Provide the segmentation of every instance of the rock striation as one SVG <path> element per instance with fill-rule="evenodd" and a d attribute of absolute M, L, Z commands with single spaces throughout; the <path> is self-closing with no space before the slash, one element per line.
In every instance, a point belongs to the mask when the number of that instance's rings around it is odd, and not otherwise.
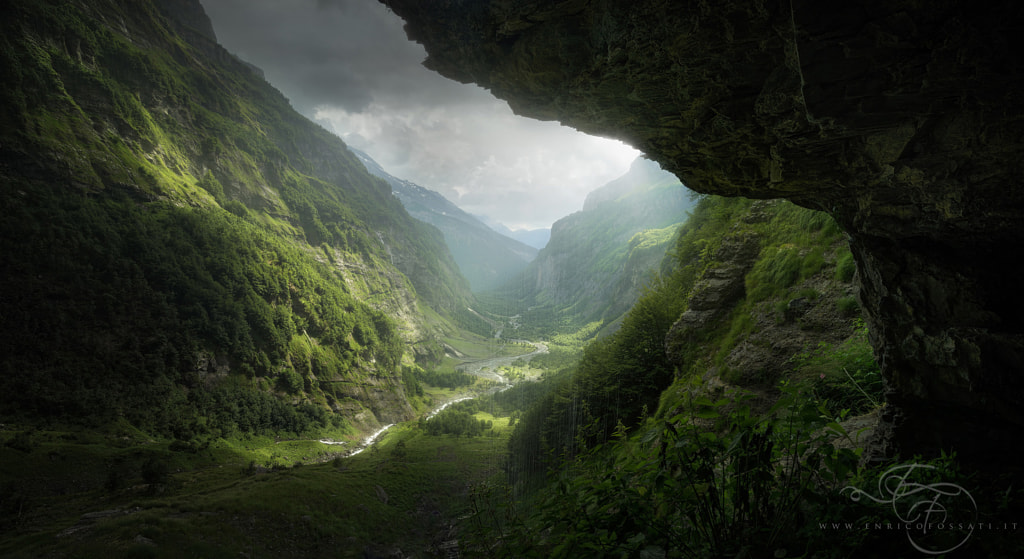
<path fill-rule="evenodd" d="M 592 134 L 621 137 L 700 192 L 759 198 L 784 197 L 804 206 L 829 211 L 848 232 L 862 282 L 860 294 L 890 394 L 877 446 L 890 454 L 934 453 L 952 447 L 980 462 L 1004 463 L 1003 448 L 1017 441 L 1024 424 L 1021 403 L 1024 378 L 1024 295 L 1019 287 L 1024 265 L 1014 256 L 1024 240 L 1024 164 L 1020 157 L 1024 132 L 1024 93 L 1020 52 L 1024 5 L 1010 1 L 980 3 L 945 0 L 930 2 L 863 0 L 838 4 L 792 0 L 733 0 L 715 3 L 665 0 L 449 1 L 385 0 L 406 22 L 407 35 L 427 47 L 426 66 L 458 81 L 477 83 L 507 101 L 519 115 L 560 122 Z"/>
<path fill-rule="evenodd" d="M 673 325 L 666 337 L 666 351 L 671 361 L 678 363 L 682 361 L 683 346 L 696 343 L 702 330 L 718 322 L 731 311 L 734 305 L 745 296 L 745 279 L 760 253 L 760 239 L 754 234 L 741 234 L 724 238 L 714 257 L 716 265 L 706 270 L 700 280 L 695 284 L 687 304 L 687 308 Z"/>

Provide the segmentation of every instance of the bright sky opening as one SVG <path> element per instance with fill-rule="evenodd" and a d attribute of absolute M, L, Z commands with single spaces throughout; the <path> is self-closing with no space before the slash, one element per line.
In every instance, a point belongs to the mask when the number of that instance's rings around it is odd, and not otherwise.
<path fill-rule="evenodd" d="M 439 192 L 471 214 L 485 215 L 513 229 L 547 228 L 556 220 L 581 208 L 587 193 L 626 172 L 640 152 L 618 141 L 590 136 L 552 122 L 542 122 L 513 115 L 509 106 L 478 86 L 459 84 L 421 67 L 426 55 L 421 46 L 406 39 L 401 19 L 378 2 L 369 0 L 202 0 L 220 41 L 230 51 L 264 70 L 267 80 L 288 97 L 297 110 L 340 136 L 347 143 L 366 152 L 391 174 Z"/>

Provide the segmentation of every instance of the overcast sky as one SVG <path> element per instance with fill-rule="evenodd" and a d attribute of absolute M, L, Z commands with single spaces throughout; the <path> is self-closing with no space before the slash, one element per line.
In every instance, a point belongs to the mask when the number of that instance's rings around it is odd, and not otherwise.
<path fill-rule="evenodd" d="M 547 228 L 556 220 L 580 209 L 587 193 L 624 173 L 639 152 L 617 141 L 588 136 L 553 122 L 543 122 L 514 116 L 508 106 L 478 86 L 459 84 L 421 67 L 426 54 L 421 46 L 406 39 L 401 19 L 375 0 L 200 0 L 212 20 L 219 42 L 238 56 L 262 68 L 269 82 L 285 94 L 299 111 L 342 137 L 347 143 L 366 152 L 391 174 L 439 192 L 468 212 L 488 216 L 512 228 Z"/>

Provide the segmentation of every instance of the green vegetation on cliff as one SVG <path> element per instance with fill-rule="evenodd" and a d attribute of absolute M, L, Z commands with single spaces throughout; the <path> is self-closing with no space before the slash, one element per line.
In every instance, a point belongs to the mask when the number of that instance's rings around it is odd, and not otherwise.
<path fill-rule="evenodd" d="M 948 550 L 965 543 L 979 556 L 1011 556 L 1019 546 L 1014 525 L 1000 524 L 1002 532 L 969 541 L 974 526 L 886 530 L 871 527 L 892 525 L 894 502 L 855 498 L 893 481 L 894 474 L 915 487 L 969 487 L 975 498 L 959 493 L 958 512 L 968 518 L 1012 518 L 1013 479 L 984 482 L 960 471 L 955 455 L 929 461 L 904 455 L 903 463 L 863 463 L 861 454 L 882 407 L 882 382 L 853 293 L 856 268 L 839 230 L 828 216 L 786 203 L 704 197 L 680 232 L 659 280 L 651 284 L 614 334 L 587 344 L 578 363 L 532 384 L 530 403 L 519 415 L 509 443 L 508 493 L 491 495 L 491 507 L 505 512 L 500 517 L 480 508 L 468 521 L 464 550 L 493 557 L 888 557 L 913 543 L 932 550 Z M 936 501 L 909 495 L 899 505 L 922 507 Z"/>
<path fill-rule="evenodd" d="M 16 2 L 0 8 L 0 67 L 7 82 L 0 92 L 0 255 L 0 526 L 4 556 L 236 556 L 262 549 L 281 556 L 397 556 L 416 549 L 444 553 L 458 536 L 467 555 L 525 557 L 740 557 L 842 556 L 868 539 L 861 533 L 814 532 L 815 521 L 887 518 L 834 492 L 846 482 L 866 487 L 875 479 L 856 467 L 859 432 L 847 428 L 856 415 L 878 412 L 882 387 L 855 296 L 856 264 L 832 218 L 790 204 L 704 197 L 674 234 L 691 201 L 677 183 L 617 184 L 589 200 L 587 211 L 564 221 L 544 257 L 490 309 L 522 309 L 522 331 L 551 333 L 550 353 L 533 360 L 542 377 L 454 407 L 421 424 L 403 423 L 361 455 L 342 459 L 360 433 L 411 418 L 442 400 L 496 386 L 453 368 L 470 347 L 514 355 L 526 347 L 497 346 L 489 319 L 467 310 L 472 298 L 437 230 L 411 219 L 383 182 L 370 176 L 338 139 L 298 116 L 256 73 L 204 36 L 174 21 L 175 6 L 199 7 L 197 2 L 102 0 L 88 3 Z M 488 336 L 456 341 L 460 326 Z M 500 491 L 502 468 L 512 491 Z"/>
<path fill-rule="evenodd" d="M 339 139 L 294 112 L 284 98 L 251 69 L 208 38 L 175 21 L 175 11 L 199 6 L 110 0 L 82 6 L 61 2 L 16 2 L 1 8 L 0 63 L 6 81 L 0 93 L 0 195 L 4 209 L 0 285 L 3 307 L 0 413 L 7 417 L 36 417 L 98 423 L 121 417 L 146 430 L 185 439 L 202 434 L 301 432 L 342 428 L 367 409 L 357 428 L 371 428 L 379 419 L 411 416 L 399 370 L 403 360 L 431 367 L 443 357 L 439 335 L 477 320 L 464 312 L 472 298 L 437 230 L 410 218 L 385 183 L 370 175 Z"/>
<path fill-rule="evenodd" d="M 577 365 L 547 377 L 537 389 L 547 393 L 521 415 L 510 441 L 509 483 L 530 504 L 502 530 L 507 534 L 509 555 L 571 557 L 580 554 L 650 553 L 654 556 L 720 556 L 740 543 L 770 537 L 757 529 L 791 529 L 786 517 L 775 518 L 768 507 L 779 506 L 777 514 L 790 514 L 812 497 L 807 481 L 827 472 L 833 485 L 844 481 L 858 460 L 850 450 L 831 454 L 819 446 L 788 446 L 831 422 L 876 409 L 882 398 L 877 369 L 862 327 L 837 305 L 851 293 L 849 266 L 841 233 L 829 216 L 784 203 L 701 197 L 687 224 L 680 228 L 660 278 L 649 285 L 615 333 L 587 344 Z M 734 468 L 737 459 L 758 471 L 723 470 L 720 489 L 726 495 L 752 499 L 749 509 L 700 509 L 716 505 L 686 492 L 685 484 L 696 483 L 704 468 Z M 778 480 L 770 464 L 813 448 L 816 453 L 796 479 Z M 542 525 L 553 529 L 542 542 L 519 539 Z M 810 391 L 810 397 L 801 397 L 780 381 Z M 830 460 L 827 470 L 813 465 L 813 460 Z M 788 416 L 793 422 L 774 425 Z M 696 532 L 682 529 L 689 522 Z"/>
<path fill-rule="evenodd" d="M 41 189 L 14 195 L 34 198 L 31 205 L 7 204 L 13 211 L 3 225 L 4 253 L 18 264 L 4 299 L 8 329 L 3 337 L 4 369 L 0 384 L 5 388 L 4 412 L 21 411 L 48 417 L 101 421 L 123 416 L 146 428 L 179 434 L 205 416 L 209 426 L 225 430 L 260 431 L 274 428 L 301 432 L 276 422 L 243 419 L 251 406 L 241 402 L 214 410 L 203 403 L 207 391 L 244 394 L 258 388 L 301 396 L 318 404 L 335 404 L 334 380 L 360 381 L 377 369 L 392 370 L 401 362 L 404 347 L 394 322 L 379 311 L 359 302 L 346 288 L 341 276 L 308 252 L 230 214 L 155 204 L 141 213 L 132 200 L 108 196 L 97 202 L 84 196 L 56 196 Z M 258 392 L 245 398 L 266 399 Z M 186 411 L 196 407 L 197 418 Z"/>
<path fill-rule="evenodd" d="M 691 193 L 673 176 L 665 172 L 654 162 L 638 158 L 627 174 L 593 191 L 588 197 L 583 210 L 561 219 L 553 225 L 550 241 L 520 276 L 499 289 L 481 298 L 496 315 L 506 314 L 501 305 L 518 309 L 524 327 L 514 335 L 544 337 L 575 332 L 589 323 L 613 324 L 633 305 L 643 287 L 657 270 L 676 230 L 692 205 Z"/>

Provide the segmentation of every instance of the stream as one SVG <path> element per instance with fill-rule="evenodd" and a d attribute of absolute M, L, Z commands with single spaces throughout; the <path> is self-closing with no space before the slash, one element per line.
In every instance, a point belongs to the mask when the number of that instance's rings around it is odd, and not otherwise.
<path fill-rule="evenodd" d="M 487 393 L 493 393 L 505 390 L 513 386 L 497 371 L 500 367 L 510 365 L 515 361 L 521 359 L 528 362 L 534 357 L 548 352 L 548 347 L 543 343 L 524 340 L 509 340 L 513 342 L 527 343 L 534 346 L 534 352 L 522 355 L 487 358 L 462 364 L 456 367 L 456 369 L 473 375 L 499 382 L 501 386 L 494 387 Z M 390 424 L 383 427 L 368 437 L 357 446 L 350 450 L 345 456 L 350 457 L 360 453 L 371 445 L 394 424 Z M 472 399 L 478 396 L 463 396 L 445 402 L 431 411 L 425 418 L 430 419 L 449 406 L 455 403 Z M 319 439 L 320 443 L 330 445 L 344 445 L 348 442 L 338 442 L 326 439 Z"/>
<path fill-rule="evenodd" d="M 521 359 L 527 362 L 538 355 L 544 354 L 548 352 L 548 348 L 544 343 L 536 342 L 531 342 L 527 340 L 510 340 L 508 341 L 519 343 L 527 343 L 534 346 L 534 351 L 524 355 L 487 358 L 481 360 L 464 363 L 456 367 L 455 369 L 471 374 L 503 383 L 507 384 L 506 379 L 496 372 L 498 368 L 510 365 L 517 360 Z"/>

